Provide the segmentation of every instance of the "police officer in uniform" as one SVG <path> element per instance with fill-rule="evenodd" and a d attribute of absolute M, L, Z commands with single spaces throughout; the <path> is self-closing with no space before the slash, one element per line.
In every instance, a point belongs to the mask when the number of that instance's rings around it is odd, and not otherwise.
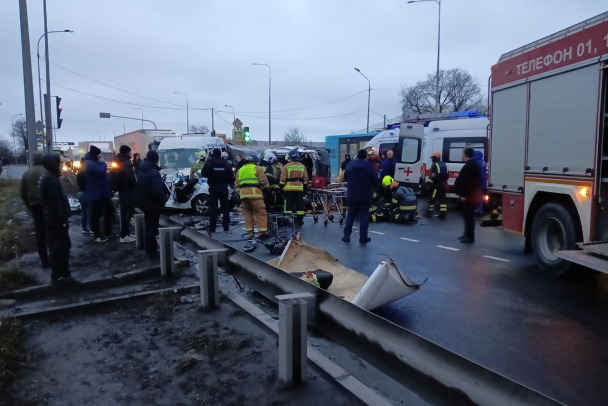
<path fill-rule="evenodd" d="M 295 213 L 295 223 L 302 225 L 305 213 L 304 208 L 304 194 L 306 186 L 308 183 L 308 175 L 305 166 L 300 162 L 300 154 L 296 147 L 288 152 L 288 156 L 289 162 L 282 169 L 280 179 L 280 184 L 283 188 L 285 204 L 285 213 Z"/>
<path fill-rule="evenodd" d="M 429 204 L 425 216 L 428 217 L 432 217 L 438 203 L 439 209 L 439 219 L 446 219 L 447 213 L 446 188 L 446 182 L 449 176 L 446 164 L 440 160 L 441 156 L 439 152 L 433 152 L 431 156 L 432 161 L 430 177 L 427 180 L 427 185 L 430 190 Z"/>
<path fill-rule="evenodd" d="M 242 211 L 245 219 L 245 229 L 249 238 L 254 238 L 254 222 L 257 222 L 258 230 L 261 238 L 267 237 L 267 214 L 263 199 L 262 188 L 268 186 L 268 180 L 262 168 L 256 165 L 259 161 L 258 157 L 252 153 L 243 158 L 243 166 L 238 170 L 235 182 L 240 195 Z"/>
<path fill-rule="evenodd" d="M 234 182 L 234 173 L 228 161 L 221 157 L 221 150 L 217 148 L 211 152 L 211 158 L 206 161 L 202 169 L 202 176 L 208 179 L 210 203 L 210 224 L 208 232 L 215 232 L 216 228 L 218 213 L 218 199 L 220 203 L 223 217 L 222 220 L 223 229 L 225 232 L 229 231 L 230 221 L 230 207 L 228 186 Z"/>

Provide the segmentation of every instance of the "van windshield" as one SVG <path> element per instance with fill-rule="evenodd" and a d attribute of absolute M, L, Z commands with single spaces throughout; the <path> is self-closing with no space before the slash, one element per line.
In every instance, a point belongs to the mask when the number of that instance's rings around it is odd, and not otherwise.
<path fill-rule="evenodd" d="M 184 168 L 190 168 L 193 164 L 197 162 L 196 156 L 195 154 L 201 150 L 199 149 L 189 148 L 180 149 L 162 150 L 157 151 L 159 155 L 159 166 L 165 167 Z"/>

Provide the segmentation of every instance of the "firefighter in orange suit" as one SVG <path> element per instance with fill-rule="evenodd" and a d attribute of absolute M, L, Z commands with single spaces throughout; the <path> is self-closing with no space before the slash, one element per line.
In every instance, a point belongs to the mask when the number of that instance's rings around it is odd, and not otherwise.
<path fill-rule="evenodd" d="M 267 214 L 263 198 L 262 188 L 268 186 L 268 180 L 263 168 L 256 165 L 259 160 L 256 155 L 250 154 L 243 159 L 244 165 L 238 170 L 235 183 L 241 200 L 241 207 L 245 221 L 245 229 L 250 239 L 254 237 L 254 222 L 257 222 L 258 232 L 262 238 L 267 237 Z"/>
<path fill-rule="evenodd" d="M 304 195 L 308 181 L 308 177 L 306 167 L 300 161 L 300 154 L 296 147 L 288 152 L 288 156 L 289 162 L 281 169 L 280 184 L 283 188 L 284 202 L 284 212 L 294 214 L 296 224 L 302 225 L 305 213 L 304 208 Z"/>

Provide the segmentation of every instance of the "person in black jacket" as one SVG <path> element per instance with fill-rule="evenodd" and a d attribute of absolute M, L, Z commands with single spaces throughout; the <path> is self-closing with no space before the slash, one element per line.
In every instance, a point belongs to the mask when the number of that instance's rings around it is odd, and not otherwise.
<path fill-rule="evenodd" d="M 74 282 L 69 267 L 69 254 L 71 246 L 71 241 L 69 235 L 69 217 L 70 211 L 68 201 L 64 193 L 59 180 L 60 174 L 60 158 L 58 154 L 48 154 L 44 156 L 42 161 L 45 171 L 40 177 L 38 185 L 40 193 L 47 230 L 47 243 L 50 251 L 51 273 L 51 280 L 53 285 L 67 285 Z"/>
<path fill-rule="evenodd" d="M 235 178 L 234 173 L 228 161 L 221 157 L 221 150 L 216 148 L 211 152 L 211 158 L 206 161 L 202 169 L 202 174 L 203 178 L 207 178 L 209 187 L 210 207 L 210 219 L 209 232 L 215 232 L 216 228 L 218 213 L 218 199 L 220 203 L 222 212 L 222 219 L 223 229 L 225 232 L 229 231 L 230 221 L 230 206 L 228 185 L 234 183 Z"/>
<path fill-rule="evenodd" d="M 461 197 L 462 205 L 462 213 L 465 227 L 464 234 L 459 239 L 461 243 L 471 244 L 475 242 L 475 223 L 474 216 L 475 210 L 482 197 L 482 191 L 480 186 L 481 182 L 481 170 L 474 158 L 474 152 L 473 148 L 468 147 L 463 150 L 463 160 L 466 162 L 455 181 L 454 188 L 454 192 Z"/>
<path fill-rule="evenodd" d="M 367 154 L 366 150 L 360 150 L 357 154 L 357 159 L 350 162 L 346 168 L 344 178 L 347 183 L 347 194 L 348 210 L 344 228 L 342 241 L 346 242 L 350 242 L 350 237 L 354 221 L 358 216 L 360 224 L 359 242 L 363 244 L 370 242 L 371 238 L 368 237 L 369 211 L 372 201 L 372 197 L 377 183 L 377 174 L 372 162 L 366 160 Z"/>
<path fill-rule="evenodd" d="M 161 212 L 165 204 L 169 197 L 169 192 L 164 183 L 160 174 L 160 167 L 158 166 L 159 156 L 156 151 L 148 151 L 147 156 L 143 161 L 140 170 L 140 174 L 136 190 L 139 206 L 144 212 L 145 234 L 144 244 L 147 255 L 151 258 L 158 258 L 156 239 L 158 233 L 159 221 Z"/>
<path fill-rule="evenodd" d="M 115 171 L 114 176 L 114 189 L 119 193 L 120 215 L 120 242 L 125 243 L 132 242 L 136 240 L 130 236 L 130 221 L 134 211 L 134 195 L 137 182 L 131 159 L 131 148 L 125 145 L 121 145 L 119 150 L 119 154 L 115 155 L 118 162 L 118 167 Z"/>

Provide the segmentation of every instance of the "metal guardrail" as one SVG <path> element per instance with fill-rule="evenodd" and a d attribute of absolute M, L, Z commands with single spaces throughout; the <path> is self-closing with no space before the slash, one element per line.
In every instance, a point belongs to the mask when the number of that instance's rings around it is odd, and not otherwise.
<path fill-rule="evenodd" d="M 404 386 L 414 390 L 422 398 L 434 404 L 523 405 L 557 405 L 561 403 L 454 353 L 378 316 L 282 271 L 256 258 L 165 217 L 161 217 L 162 226 L 182 227 L 181 235 L 203 249 L 225 250 L 223 254 L 218 256 L 218 265 L 273 302 L 278 302 L 276 295 L 303 293 L 313 294 L 316 299 L 316 317 L 308 321 L 310 325 L 367 361 Z"/>

